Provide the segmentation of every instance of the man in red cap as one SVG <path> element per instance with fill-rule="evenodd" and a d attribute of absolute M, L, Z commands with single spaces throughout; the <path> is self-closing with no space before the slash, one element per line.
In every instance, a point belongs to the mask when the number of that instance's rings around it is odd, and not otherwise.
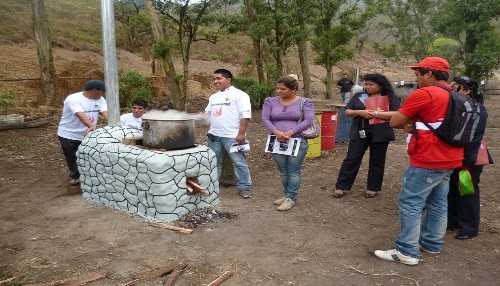
<path fill-rule="evenodd" d="M 440 139 L 418 119 L 422 118 L 435 128 L 440 125 L 447 113 L 450 95 L 448 91 L 436 85 L 441 85 L 451 89 L 447 82 L 449 75 L 449 65 L 446 59 L 435 57 L 427 57 L 414 66 L 408 66 L 414 70 L 419 89 L 410 94 L 400 108 L 390 120 L 391 127 L 402 129 L 412 134 L 407 149 L 411 161 L 404 174 L 399 198 L 400 232 L 395 242 L 395 249 L 385 251 L 376 249 L 375 254 L 379 259 L 411 265 L 419 264 L 420 250 L 434 254 L 440 253 L 443 247 L 447 224 L 447 196 L 449 189 L 449 178 L 453 169 L 461 166 L 463 157 L 463 147 L 457 147 L 449 145 Z"/>

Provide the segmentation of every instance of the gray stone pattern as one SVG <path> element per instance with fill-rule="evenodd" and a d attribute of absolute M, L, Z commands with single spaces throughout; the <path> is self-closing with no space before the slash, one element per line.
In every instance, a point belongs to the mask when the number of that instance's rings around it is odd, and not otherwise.
<path fill-rule="evenodd" d="M 199 145 L 189 149 L 166 151 L 149 150 L 136 146 L 123 144 L 121 139 L 141 135 L 137 130 L 118 126 L 108 126 L 90 133 L 82 142 L 77 153 L 77 161 L 80 174 L 81 186 L 84 198 L 100 204 L 139 215 L 150 220 L 165 222 L 177 220 L 190 211 L 197 208 L 204 208 L 219 203 L 219 189 L 217 169 L 217 161 L 214 152 L 204 145 Z M 197 178 L 199 183 L 209 195 L 205 197 L 197 194 L 188 194 L 186 187 L 186 177 Z"/>

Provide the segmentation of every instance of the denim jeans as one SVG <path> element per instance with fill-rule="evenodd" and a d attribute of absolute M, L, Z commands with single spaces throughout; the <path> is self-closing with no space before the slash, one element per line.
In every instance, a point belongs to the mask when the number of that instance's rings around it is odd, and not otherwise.
<path fill-rule="evenodd" d="M 409 166 L 406 170 L 403 179 L 401 191 L 399 195 L 400 229 L 400 234 L 395 242 L 397 250 L 412 257 L 419 258 L 420 256 L 419 244 L 426 248 L 433 251 L 441 251 L 444 243 L 443 238 L 445 234 L 447 225 L 447 197 L 449 189 L 449 183 L 450 175 L 453 169 L 427 169 Z"/>
<path fill-rule="evenodd" d="M 245 152 L 238 152 L 230 153 L 229 151 L 231 147 L 237 140 L 234 138 L 219 137 L 211 134 L 208 135 L 207 141 L 207 145 L 216 155 L 218 168 L 218 172 L 219 178 L 221 174 L 222 158 L 225 152 L 227 152 L 233 164 L 235 176 L 236 176 L 237 180 L 236 186 L 238 190 L 250 189 L 252 183 Z"/>
<path fill-rule="evenodd" d="M 76 140 L 68 139 L 58 136 L 61 146 L 62 149 L 70 172 L 70 177 L 73 179 L 78 179 L 80 175 L 78 169 L 76 153 L 79 146 L 80 146 L 81 142 Z"/>
<path fill-rule="evenodd" d="M 306 139 L 302 139 L 300 145 L 299 150 L 297 156 L 290 156 L 279 154 L 271 154 L 274 160 L 280 173 L 280 176 L 286 197 L 296 202 L 300 188 L 301 178 L 301 170 L 304 159 L 308 149 L 308 144 Z"/>

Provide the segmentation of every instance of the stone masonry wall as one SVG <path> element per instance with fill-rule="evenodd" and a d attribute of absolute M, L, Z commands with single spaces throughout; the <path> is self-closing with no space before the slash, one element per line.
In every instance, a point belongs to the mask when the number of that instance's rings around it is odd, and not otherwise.
<path fill-rule="evenodd" d="M 216 159 L 214 154 L 207 146 L 201 145 L 189 149 L 166 151 L 159 151 L 144 149 L 140 147 L 121 143 L 123 138 L 140 135 L 139 131 L 118 126 L 98 129 L 87 136 L 82 142 L 77 152 L 82 192 L 84 198 L 103 205 L 137 214 L 151 220 L 163 222 L 173 221 L 178 219 L 193 209 L 209 207 L 219 202 L 219 191 Z M 209 195 L 205 197 L 197 194 L 188 194 L 186 187 L 186 178 L 195 178 Z"/>

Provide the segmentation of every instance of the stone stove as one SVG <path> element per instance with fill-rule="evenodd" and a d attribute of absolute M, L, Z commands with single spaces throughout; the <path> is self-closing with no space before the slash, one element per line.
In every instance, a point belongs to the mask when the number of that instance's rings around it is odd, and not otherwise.
<path fill-rule="evenodd" d="M 188 149 L 164 151 L 146 149 L 133 145 L 126 145 L 122 143 L 123 138 L 141 136 L 137 130 L 125 128 L 120 126 L 109 126 L 97 130 L 89 134 L 82 142 L 77 153 L 82 192 L 85 199 L 107 206 L 139 215 L 147 219 L 162 222 L 175 221 L 194 209 L 208 207 L 219 203 L 219 192 L 217 168 L 217 161 L 214 154 L 207 146 L 199 145 Z M 204 196 L 189 193 L 186 184 L 188 178 L 195 179 L 208 195 Z"/>

